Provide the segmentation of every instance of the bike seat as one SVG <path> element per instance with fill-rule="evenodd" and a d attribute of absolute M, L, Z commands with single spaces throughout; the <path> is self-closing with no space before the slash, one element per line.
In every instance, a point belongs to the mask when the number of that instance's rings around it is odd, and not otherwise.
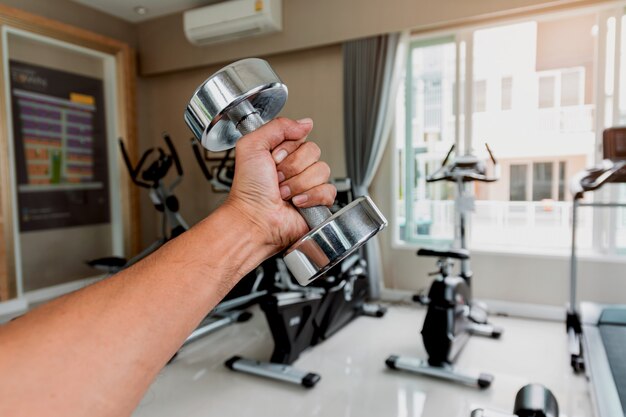
<path fill-rule="evenodd" d="M 457 249 L 439 250 L 422 248 L 417 251 L 417 256 L 428 256 L 442 258 L 449 258 L 462 260 L 466 260 L 470 258 L 469 251 L 464 249 Z"/>

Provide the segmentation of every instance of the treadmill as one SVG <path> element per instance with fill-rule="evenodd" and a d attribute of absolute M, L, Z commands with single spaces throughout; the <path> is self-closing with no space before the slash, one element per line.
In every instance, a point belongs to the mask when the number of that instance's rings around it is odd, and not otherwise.
<path fill-rule="evenodd" d="M 572 241 L 570 272 L 570 301 L 566 319 L 571 365 L 576 373 L 585 372 L 590 382 L 592 399 L 597 417 L 613 417 L 626 416 L 626 305 L 606 305 L 588 302 L 583 302 L 578 309 L 576 292 L 577 282 L 576 235 L 577 223 L 577 212 L 580 207 L 613 208 L 626 207 L 626 203 L 612 202 L 582 202 L 585 193 L 594 191 L 609 183 L 626 183 L 626 127 L 607 128 L 603 133 L 603 147 L 604 159 L 600 165 L 577 174 L 573 179 L 570 186 L 573 198 Z"/>

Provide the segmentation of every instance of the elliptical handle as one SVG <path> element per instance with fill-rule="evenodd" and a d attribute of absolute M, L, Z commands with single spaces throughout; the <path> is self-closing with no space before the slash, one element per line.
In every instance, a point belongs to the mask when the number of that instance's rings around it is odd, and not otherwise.
<path fill-rule="evenodd" d="M 191 137 L 191 143 L 194 155 L 200 167 L 203 174 L 208 181 L 212 181 L 213 177 L 207 167 L 202 154 L 202 150 L 200 148 L 196 139 Z"/>
<path fill-rule="evenodd" d="M 597 177 L 594 181 L 588 182 L 584 181 L 588 178 L 588 176 L 584 177 L 580 180 L 583 192 L 588 191 L 593 191 L 601 187 L 607 182 L 619 171 L 626 166 L 626 160 L 614 162 L 612 167 Z"/>
<path fill-rule="evenodd" d="M 163 132 L 162 136 L 169 150 L 175 165 L 178 176 L 181 177 L 183 176 L 183 170 L 181 162 L 180 162 L 178 154 L 169 134 L 167 132 Z"/>
<path fill-rule="evenodd" d="M 495 182 L 499 180 L 501 172 L 500 171 L 500 166 L 498 162 L 488 144 L 489 143 L 485 143 L 485 147 L 492 162 L 494 167 L 494 175 L 490 177 L 484 176 L 484 179 L 478 181 L 487 182 Z"/>
<path fill-rule="evenodd" d="M 143 165 L 148 157 L 154 150 L 153 148 L 146 150 L 142 155 L 136 167 L 133 168 L 130 158 L 126 149 L 125 144 L 122 138 L 118 138 L 118 139 L 123 158 L 128 171 L 132 181 L 137 185 L 141 187 L 148 188 L 152 188 L 152 186 L 148 183 L 138 180 L 138 175 Z"/>

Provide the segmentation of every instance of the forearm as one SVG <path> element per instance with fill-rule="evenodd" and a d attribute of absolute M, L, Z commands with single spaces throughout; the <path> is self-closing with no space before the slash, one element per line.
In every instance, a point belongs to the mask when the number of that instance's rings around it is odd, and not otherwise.
<path fill-rule="evenodd" d="M 248 223 L 241 222 L 233 208 L 223 207 L 211 216 L 143 261 L 111 278 L 48 304 L 7 325 L 0 329 L 0 408 L 0 415 L 64 415 L 117 416 L 130 414 L 155 376 L 208 311 L 213 308 L 242 276 L 271 254 L 271 248 L 266 248 Z"/>

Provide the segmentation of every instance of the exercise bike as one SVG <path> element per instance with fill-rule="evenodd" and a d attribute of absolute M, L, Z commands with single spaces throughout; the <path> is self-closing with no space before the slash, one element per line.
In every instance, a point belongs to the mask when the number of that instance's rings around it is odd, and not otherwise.
<path fill-rule="evenodd" d="M 426 179 L 427 182 L 448 181 L 456 183 L 459 194 L 456 201 L 458 216 L 456 225 L 460 248 L 447 250 L 421 249 L 417 252 L 418 256 L 436 257 L 438 270 L 427 297 L 417 296 L 413 299 L 427 306 L 427 312 L 421 333 L 428 360 L 404 356 L 392 355 L 386 359 L 387 368 L 407 371 L 443 379 L 480 388 L 490 387 L 494 376 L 485 373 L 471 374 L 455 370 L 452 365 L 471 336 L 476 335 L 499 338 L 503 330 L 487 322 L 486 307 L 477 303 L 473 300 L 470 286 L 472 275 L 469 262 L 470 255 L 467 249 L 465 225 L 467 213 L 473 209 L 473 199 L 466 191 L 466 183 L 475 181 L 486 182 L 493 182 L 497 180 L 498 164 L 489 147 L 485 145 L 496 173 L 493 177 L 487 176 L 485 164 L 473 155 L 458 156 L 448 163 L 455 146 L 450 148 L 440 168 Z M 455 261 L 460 262 L 460 275 L 453 275 Z"/>
<path fill-rule="evenodd" d="M 333 268 L 323 277 L 306 287 L 301 287 L 295 283 L 284 262 L 279 256 L 275 258 L 276 265 L 275 286 L 282 291 L 268 295 L 259 304 L 265 315 L 274 343 L 274 349 L 268 362 L 243 358 L 237 355 L 227 360 L 225 364 L 230 370 L 237 371 L 295 384 L 308 388 L 315 386 L 321 378 L 319 374 L 298 369 L 291 365 L 299 358 L 302 352 L 326 340 L 355 318 L 362 315 L 382 318 L 387 310 L 383 306 L 366 303 L 368 292 L 367 264 L 360 253 L 355 253 Z M 334 182 L 338 190 L 337 202 L 331 211 L 337 211 L 352 201 L 351 186 L 349 179 Z"/>
<path fill-rule="evenodd" d="M 438 170 L 426 178 L 426 182 L 430 183 L 445 181 L 454 183 L 457 189 L 457 197 L 455 203 L 456 218 L 455 223 L 455 233 L 459 248 L 468 251 L 466 228 L 468 220 L 468 214 L 474 211 L 474 200 L 473 193 L 467 189 L 466 184 L 473 182 L 482 182 L 487 183 L 496 182 L 499 178 L 499 166 L 488 145 L 484 145 L 493 164 L 494 176 L 488 176 L 485 164 L 475 156 L 470 154 L 456 157 L 450 160 L 456 145 L 452 145 Z M 471 299 L 471 283 L 474 275 L 471 270 L 469 257 L 461 259 L 452 257 L 460 261 L 460 269 L 459 276 L 465 280 L 470 291 L 470 311 L 469 318 L 475 323 L 482 326 L 476 326 L 474 330 L 476 334 L 496 338 L 501 337 L 502 329 L 494 327 L 488 324 L 488 308 L 484 303 Z M 418 256 L 430 256 L 439 257 L 436 250 L 424 250 L 417 253 Z M 421 294 L 416 294 L 413 299 L 424 305 L 428 305 L 429 297 L 425 297 Z"/>
<path fill-rule="evenodd" d="M 543 385 L 537 384 L 528 384 L 520 389 L 516 395 L 512 414 L 499 412 L 497 411 L 479 408 L 472 411 L 471 417 L 559 417 L 559 409 L 557 400 L 551 391 Z"/>

